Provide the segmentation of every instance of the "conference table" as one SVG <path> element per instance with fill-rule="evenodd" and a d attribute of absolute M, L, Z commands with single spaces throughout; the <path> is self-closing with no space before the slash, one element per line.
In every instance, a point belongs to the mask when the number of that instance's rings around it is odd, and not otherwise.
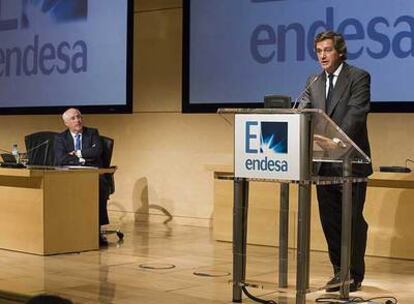
<path fill-rule="evenodd" d="M 78 167 L 33 167 L 31 168 L 0 168 L 0 249 L 6 249 L 42 255 L 46 255 L 93 250 L 99 249 L 98 234 L 98 216 L 99 174 L 115 172 L 113 168 L 105 169 Z"/>

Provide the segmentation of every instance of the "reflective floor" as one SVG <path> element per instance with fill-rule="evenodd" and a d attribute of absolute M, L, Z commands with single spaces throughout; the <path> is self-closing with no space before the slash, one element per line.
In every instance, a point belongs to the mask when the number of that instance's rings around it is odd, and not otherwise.
<path fill-rule="evenodd" d="M 230 283 L 232 268 L 232 247 L 230 243 L 216 242 L 211 239 L 211 230 L 207 228 L 157 223 L 141 223 L 127 222 L 120 227 L 126 235 L 123 244 L 117 244 L 115 235 L 109 237 L 110 245 L 107 249 L 76 254 L 67 254 L 45 257 L 3 250 L 0 250 L 0 290 L 29 295 L 44 293 L 56 294 L 70 299 L 76 303 L 167 303 L 188 304 L 201 303 L 232 303 L 232 287 Z M 397 296 L 399 303 L 414 303 L 414 261 L 368 257 L 367 262 L 367 273 L 362 290 L 350 295 L 366 298 L 388 295 Z M 279 303 L 295 303 L 294 289 L 295 253 L 290 252 L 289 271 L 289 290 L 277 291 L 277 248 L 258 246 L 249 246 L 247 261 L 247 280 L 257 283 L 261 288 L 250 288 L 249 291 L 256 296 L 267 299 L 272 299 Z M 326 253 L 313 252 L 311 256 L 311 288 L 317 288 L 324 285 L 331 275 Z M 308 303 L 315 303 L 315 298 L 328 295 L 323 291 L 318 291 L 307 295 Z M 244 298 L 243 303 L 253 303 L 250 299 Z"/>

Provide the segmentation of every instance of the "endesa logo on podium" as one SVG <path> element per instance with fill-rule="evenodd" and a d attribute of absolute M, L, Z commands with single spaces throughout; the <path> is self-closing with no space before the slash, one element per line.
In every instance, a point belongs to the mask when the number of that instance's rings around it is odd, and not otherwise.
<path fill-rule="evenodd" d="M 301 116 L 296 114 L 238 114 L 235 118 L 235 176 L 247 178 L 277 179 L 296 180 L 300 180 L 300 135 L 299 133 L 301 120 Z"/>

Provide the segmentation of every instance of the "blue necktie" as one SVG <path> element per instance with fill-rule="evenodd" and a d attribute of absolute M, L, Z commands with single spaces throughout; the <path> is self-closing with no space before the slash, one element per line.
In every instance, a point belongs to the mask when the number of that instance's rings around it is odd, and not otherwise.
<path fill-rule="evenodd" d="M 75 148 L 76 152 L 77 150 L 81 150 L 81 147 L 80 134 L 76 134 L 75 137 Z"/>

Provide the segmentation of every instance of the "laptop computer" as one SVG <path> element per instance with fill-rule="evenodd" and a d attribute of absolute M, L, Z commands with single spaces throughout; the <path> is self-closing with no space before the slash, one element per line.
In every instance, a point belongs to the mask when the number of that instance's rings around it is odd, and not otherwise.
<path fill-rule="evenodd" d="M 18 164 L 14 155 L 9 153 L 2 153 L 0 155 L 3 161 L 0 164 L 1 167 L 16 168 L 24 168 L 25 166 L 23 164 L 19 163 Z"/>

